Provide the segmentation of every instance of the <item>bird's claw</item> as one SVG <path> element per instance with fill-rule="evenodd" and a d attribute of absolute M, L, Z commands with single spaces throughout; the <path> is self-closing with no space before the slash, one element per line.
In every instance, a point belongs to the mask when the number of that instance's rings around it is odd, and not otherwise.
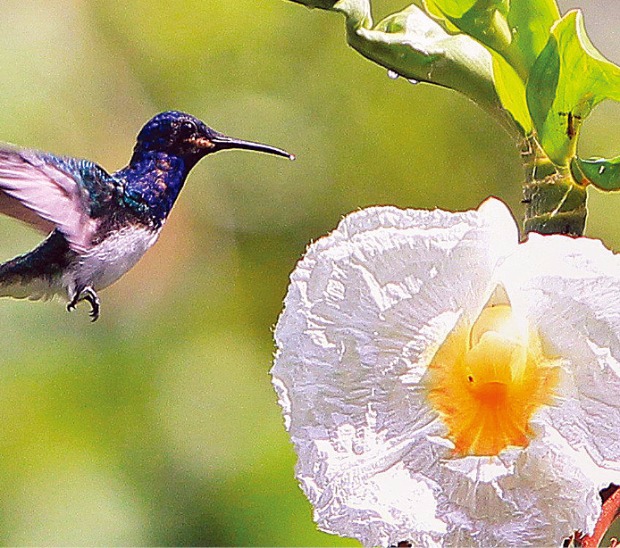
<path fill-rule="evenodd" d="M 67 305 L 67 311 L 71 312 L 71 311 L 75 310 L 76 306 L 80 301 L 85 300 L 91 305 L 91 310 L 89 314 L 93 323 L 99 318 L 100 312 L 100 301 L 96 292 L 92 287 L 85 287 L 76 293 L 69 303 Z"/>

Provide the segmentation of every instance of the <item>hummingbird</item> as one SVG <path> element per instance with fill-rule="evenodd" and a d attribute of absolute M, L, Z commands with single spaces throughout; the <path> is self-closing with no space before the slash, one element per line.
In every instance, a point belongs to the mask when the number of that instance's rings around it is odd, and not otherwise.
<path fill-rule="evenodd" d="M 139 133 L 128 166 L 110 174 L 95 162 L 0 144 L 0 213 L 21 220 L 48 236 L 32 251 L 0 264 L 0 295 L 35 300 L 59 296 L 68 300 L 67 310 L 72 311 L 81 300 L 89 302 L 92 322 L 100 316 L 100 300 L 97 292 L 113 283 L 130 270 L 156 241 L 190 171 L 201 158 L 222 150 L 244 149 L 282 156 L 291 159 L 296 157 L 282 149 L 259 143 L 229 137 L 211 128 L 192 115 L 177 111 L 167 111 L 156 115 L 146 123 Z"/>

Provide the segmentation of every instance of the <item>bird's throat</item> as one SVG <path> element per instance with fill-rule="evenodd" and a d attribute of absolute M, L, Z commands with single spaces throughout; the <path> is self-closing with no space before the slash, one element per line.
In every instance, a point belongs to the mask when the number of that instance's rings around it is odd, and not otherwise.
<path fill-rule="evenodd" d="M 135 210 L 138 214 L 147 216 L 156 223 L 161 223 L 165 220 L 173 206 L 185 182 L 187 175 L 195 163 L 183 158 L 160 152 L 147 151 L 140 154 L 135 152 L 131 162 L 127 167 L 115 175 L 125 177 L 125 204 Z"/>

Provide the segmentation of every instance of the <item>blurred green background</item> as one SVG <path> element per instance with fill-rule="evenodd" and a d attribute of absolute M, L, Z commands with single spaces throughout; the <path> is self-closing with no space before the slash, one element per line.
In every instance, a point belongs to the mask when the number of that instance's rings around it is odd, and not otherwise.
<path fill-rule="evenodd" d="M 491 193 L 506 200 L 520 218 L 520 162 L 516 148 L 494 123 L 466 99 L 446 90 L 394 80 L 345 45 L 342 17 L 279 0 L 55 1 L 3 0 L 0 24 L 0 140 L 95 160 L 111 171 L 125 166 L 142 123 L 166 108 L 189 111 L 224 133 L 277 145 L 298 154 L 297 162 L 245 152 L 226 152 L 204 160 L 192 173 L 159 242 L 133 271 L 102 294 L 102 319 L 91 325 L 85 304 L 69 315 L 60 304 L 0 300 L 0 331 L 4 337 L 0 359 L 0 545 L 344 545 L 353 543 L 315 531 L 310 508 L 292 476 L 295 460 L 268 375 L 273 352 L 272 333 L 292 269 L 309 241 L 329 232 L 346 212 L 372 204 L 463 209 L 475 207 Z M 604 104 L 585 125 L 581 154 L 620 154 L 619 108 Z M 583 4 L 593 40 L 610 58 L 617 52 L 620 5 L 611 1 L 563 2 L 561 7 Z M 592 195 L 589 234 L 604 238 L 610 247 L 620 251 L 620 199 Z M 0 256 L 4 260 L 35 246 L 41 236 L 8 219 L 0 219 Z M 373 1 L 377 17 L 404 7 L 407 1 Z"/>

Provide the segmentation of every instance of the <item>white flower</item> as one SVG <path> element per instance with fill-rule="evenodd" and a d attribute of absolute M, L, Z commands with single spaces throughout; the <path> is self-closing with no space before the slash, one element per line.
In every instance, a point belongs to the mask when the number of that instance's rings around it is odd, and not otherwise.
<path fill-rule="evenodd" d="M 532 235 L 527 243 L 519 244 L 516 225 L 504 204 L 491 198 L 476 211 L 458 213 L 375 207 L 349 214 L 332 234 L 313 243 L 295 269 L 275 335 L 278 349 L 272 376 L 298 457 L 296 475 L 314 508 L 315 519 L 322 530 L 358 539 L 366 545 L 390 545 L 407 539 L 417 545 L 558 545 L 575 531 L 591 532 L 600 512 L 599 489 L 620 481 L 620 260 L 595 240 Z"/>

